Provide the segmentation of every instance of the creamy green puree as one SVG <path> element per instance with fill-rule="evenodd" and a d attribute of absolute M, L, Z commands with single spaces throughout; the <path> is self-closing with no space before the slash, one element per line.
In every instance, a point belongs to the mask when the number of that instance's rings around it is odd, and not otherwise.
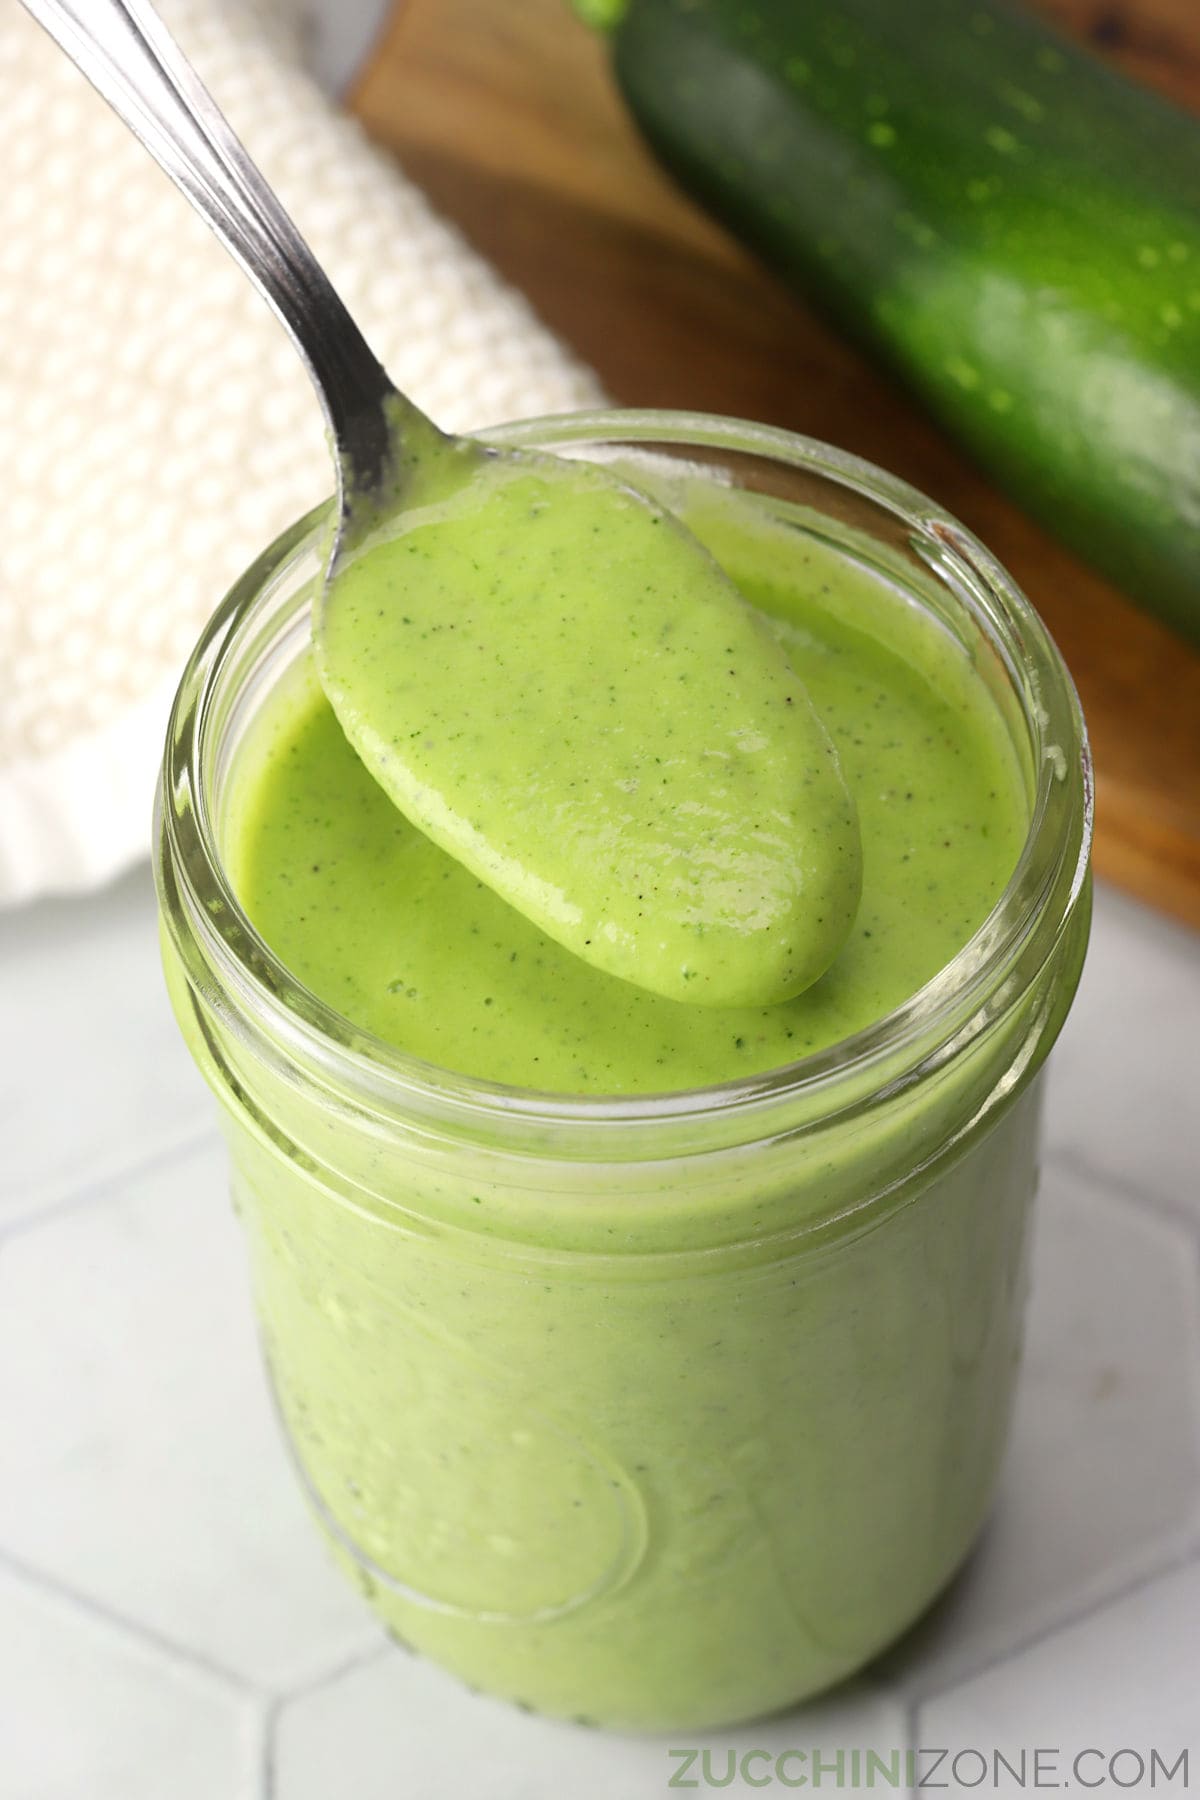
<path fill-rule="evenodd" d="M 484 456 L 435 456 L 405 477 L 402 504 L 334 574 L 317 612 L 315 640 L 322 685 L 350 742 L 391 800 L 425 834 L 574 956 L 661 995 L 706 1005 L 775 1002 L 802 991 L 828 968 L 852 928 L 862 866 L 856 821 L 834 750 L 787 655 L 715 561 L 669 511 L 599 467 L 525 453 Z M 410 891 L 427 877 L 406 869 L 399 879 Z"/>
<path fill-rule="evenodd" d="M 591 967 L 563 948 L 401 815 L 350 748 L 306 658 L 272 696 L 247 754 L 233 859 L 237 887 L 261 933 L 293 973 L 347 1017 L 408 1052 L 456 1071 L 512 1084 L 569 1092 L 625 1093 L 678 1089 L 769 1069 L 834 1042 L 884 1015 L 936 973 L 986 917 L 1014 866 L 1026 825 L 1025 796 L 1006 729 L 963 653 L 925 615 L 828 547 L 781 527 L 740 530 L 710 504 L 690 522 L 720 543 L 724 565 L 779 644 L 833 743 L 857 810 L 862 843 L 862 896 L 850 935 L 827 974 L 794 999 L 771 1006 L 691 1006 L 650 993 Z M 677 684 L 677 653 L 664 651 L 655 693 L 652 663 L 640 670 L 639 704 L 623 726 L 636 741 L 648 721 L 665 714 L 702 745 L 689 711 L 694 696 L 703 710 L 724 673 L 723 647 L 707 643 L 717 676 L 693 667 L 689 682 Z M 541 645 L 539 691 L 527 704 L 570 721 L 579 691 L 574 609 L 565 601 Z M 673 856 L 686 863 L 689 831 L 700 834 L 693 854 L 702 861 L 711 791 L 730 803 L 736 788 L 723 760 L 691 790 L 671 782 Z M 526 772 L 529 807 L 555 818 L 559 785 L 586 781 L 588 744 L 579 727 L 563 723 L 563 753 Z M 423 721 L 436 703 L 421 698 L 424 642 L 382 660 L 412 684 Z M 845 815 L 822 813 L 836 861 L 847 853 Z M 407 604 L 391 563 L 380 596 L 389 613 Z M 512 696 L 514 757 L 527 740 L 521 694 Z M 452 701 L 453 687 L 439 683 L 440 703 Z"/>
<path fill-rule="evenodd" d="M 214 1013 L 208 1026 L 174 977 L 181 1020 L 231 1107 L 236 1196 L 249 1233 L 264 1346 L 298 1466 L 339 1553 L 396 1635 L 477 1685 L 544 1711 L 626 1726 L 694 1729 L 782 1706 L 853 1670 L 916 1616 L 958 1565 L 981 1523 L 1002 1446 L 1019 1343 L 1026 1216 L 1034 1178 L 1036 1090 L 1014 1078 L 1020 1046 L 1051 1037 L 1079 966 L 1075 932 L 1053 1006 L 860 1113 L 838 1112 L 811 1142 L 780 1135 L 697 1156 L 678 1138 L 643 1159 L 493 1143 L 486 1117 L 458 1132 L 346 1105 L 339 1087 L 265 1071 Z M 1002 894 L 1027 829 L 1027 787 L 990 692 L 960 645 L 876 569 L 752 498 L 701 481 L 674 492 L 681 511 L 746 599 L 738 667 L 768 633 L 781 650 L 728 706 L 722 632 L 686 633 L 686 599 L 660 653 L 641 661 L 602 768 L 677 729 L 690 743 L 687 778 L 673 772 L 661 827 L 686 885 L 688 846 L 700 860 L 713 792 L 730 821 L 742 774 L 726 741 L 711 774 L 700 760 L 708 730 L 753 732 L 753 695 L 805 694 L 835 751 L 861 833 L 862 897 L 830 967 L 804 991 L 773 1004 L 703 1005 L 653 992 L 582 960 L 403 815 L 346 741 L 306 652 L 271 686 L 235 752 L 222 819 L 226 862 L 249 919 L 294 977 L 360 1028 L 448 1071 L 570 1095 L 651 1095 L 765 1071 L 833 1044 L 906 1000 L 962 947 Z M 528 705 L 560 720 L 561 752 L 521 767 L 532 829 L 554 819 L 566 786 L 587 776 L 590 750 L 574 721 L 603 719 L 602 690 L 582 697 L 577 649 L 603 650 L 579 606 L 565 539 L 558 560 L 563 602 L 537 625 L 538 694 L 511 693 L 513 757 L 525 757 Z M 459 644 L 438 666 L 436 697 L 420 694 L 430 633 L 452 625 L 429 608 L 412 644 L 397 631 L 378 647 L 389 702 L 419 709 L 422 730 L 459 729 L 472 756 L 470 712 L 490 677 Z M 846 815 L 779 792 L 815 868 L 846 855 Z M 401 540 L 377 600 L 390 615 L 405 605 Z M 575 871 L 581 906 L 594 877 L 608 907 L 626 868 Z M 810 838 L 818 815 L 831 831 L 825 853 Z"/>

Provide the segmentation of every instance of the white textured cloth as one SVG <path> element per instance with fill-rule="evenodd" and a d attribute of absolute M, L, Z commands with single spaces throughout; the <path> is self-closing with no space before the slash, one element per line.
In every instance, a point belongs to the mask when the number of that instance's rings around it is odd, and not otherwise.
<path fill-rule="evenodd" d="M 15 0 L 0 0 L 0 842 L 0 903 L 98 884 L 146 853 L 152 790 L 172 689 L 201 626 L 236 576 L 279 530 L 332 489 L 319 406 L 288 338 L 245 278 L 140 146 Z M 441 423 L 456 429 L 595 403 L 598 387 L 405 179 L 321 93 L 303 66 L 296 0 L 161 0 L 158 8 L 310 242 L 396 380 Z"/>

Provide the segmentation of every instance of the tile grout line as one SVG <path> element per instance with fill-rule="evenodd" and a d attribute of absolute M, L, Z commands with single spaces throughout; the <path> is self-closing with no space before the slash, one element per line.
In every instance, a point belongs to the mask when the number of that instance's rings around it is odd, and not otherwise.
<path fill-rule="evenodd" d="M 201 1130 L 190 1131 L 172 1144 L 153 1151 L 143 1158 L 75 1188 L 69 1193 L 0 1224 L 0 1245 L 27 1235 L 43 1226 L 110 1198 L 124 1186 L 176 1160 L 184 1161 L 209 1144 L 218 1145 L 221 1141 L 218 1126 L 211 1124 Z"/>
<path fill-rule="evenodd" d="M 1059 1169 L 1080 1181 L 1093 1184 L 1108 1198 L 1127 1208 L 1148 1213 L 1162 1223 L 1170 1224 L 1200 1244 L 1200 1218 L 1185 1207 L 1160 1195 L 1139 1189 L 1119 1176 L 1114 1176 L 1089 1160 L 1087 1153 L 1063 1146 L 1046 1154 L 1045 1165 L 1048 1169 Z"/>
<path fill-rule="evenodd" d="M 23 1585 L 49 1598 L 57 1604 L 137 1647 L 161 1656 L 167 1663 L 202 1677 L 239 1698 L 261 1701 L 268 1691 L 251 1678 L 243 1676 L 200 1651 L 192 1649 L 156 1629 L 126 1615 L 89 1595 L 82 1593 L 39 1568 L 29 1565 L 0 1545 L 0 1570 Z"/>
<path fill-rule="evenodd" d="M 284 1692 L 276 1693 L 268 1698 L 262 1710 L 262 1739 L 260 1749 L 259 1782 L 261 1800 L 276 1800 L 278 1789 L 278 1735 L 280 1723 L 286 1711 L 296 1703 L 323 1692 L 348 1676 L 385 1658 L 395 1647 L 385 1640 L 344 1657 L 324 1671 Z"/>
<path fill-rule="evenodd" d="M 161 1651 L 164 1655 L 278 1711 L 295 1700 L 302 1700 L 352 1673 L 395 1652 L 395 1647 L 384 1633 L 380 1639 L 340 1655 L 325 1666 L 291 1683 L 283 1684 L 246 1675 L 212 1657 L 74 1587 L 39 1566 L 28 1563 L 0 1543 L 0 1572 L 69 1609 L 142 1645 Z"/>
<path fill-rule="evenodd" d="M 1130 1184 L 1114 1180 L 1095 1169 L 1078 1153 L 1060 1151 L 1047 1158 L 1047 1165 L 1059 1167 L 1077 1181 L 1093 1183 L 1106 1198 L 1127 1214 L 1148 1215 L 1159 1223 L 1180 1231 L 1191 1246 L 1194 1280 L 1192 1325 L 1200 1349 L 1200 1220 L 1187 1211 L 1155 1196 L 1145 1196 Z M 1198 1456 L 1200 1458 L 1200 1356 L 1192 1366 L 1191 1396 Z"/>
<path fill-rule="evenodd" d="M 253 1705 L 259 1729 L 259 1763 L 263 1800 L 274 1800 L 276 1765 L 276 1728 L 281 1714 L 292 1702 L 303 1700 L 393 1652 L 394 1647 L 385 1639 L 339 1658 L 324 1669 L 287 1687 L 250 1677 L 72 1587 L 0 1546 L 0 1570 L 18 1583 L 50 1599 L 55 1605 L 171 1666 L 202 1678 L 229 1696 Z"/>
<path fill-rule="evenodd" d="M 274 1696 L 276 1718 L 291 1704 L 306 1699 L 336 1684 L 342 1679 L 395 1653 L 395 1647 L 384 1635 L 382 1640 L 346 1654 L 325 1669 Z"/>
<path fill-rule="evenodd" d="M 276 1734 L 278 1721 L 285 1702 L 277 1696 L 267 1699 L 259 1714 L 260 1732 L 258 1782 L 259 1800 L 276 1800 L 278 1771 Z"/>
<path fill-rule="evenodd" d="M 1200 1564 L 1200 1513 L 1193 1507 L 1193 1516 L 1181 1530 L 1179 1543 L 1164 1562 L 1138 1571 L 1102 1597 L 1067 1611 L 1054 1621 L 1035 1628 L 1009 1645 L 969 1663 L 950 1680 L 922 1689 L 919 1679 L 912 1682 L 911 1702 L 914 1727 L 919 1729 L 921 1710 L 930 1703 L 955 1692 L 997 1669 L 1020 1658 L 1056 1636 L 1102 1616 L 1138 1593 Z"/>

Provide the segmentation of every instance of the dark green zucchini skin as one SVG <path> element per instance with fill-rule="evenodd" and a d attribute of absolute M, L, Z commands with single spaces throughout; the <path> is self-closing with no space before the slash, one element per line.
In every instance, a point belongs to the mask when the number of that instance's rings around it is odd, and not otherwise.
<path fill-rule="evenodd" d="M 1125 80 L 1006 0 L 630 0 L 612 35 L 618 84 L 652 148 L 680 182 L 800 291 L 885 356 L 975 456 L 1025 507 L 1167 622 L 1200 643 L 1200 124 Z"/>

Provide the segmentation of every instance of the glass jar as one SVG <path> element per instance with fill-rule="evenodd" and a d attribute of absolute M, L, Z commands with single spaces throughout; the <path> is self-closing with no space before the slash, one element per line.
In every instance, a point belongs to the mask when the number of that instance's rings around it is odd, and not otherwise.
<path fill-rule="evenodd" d="M 629 462 L 658 482 L 676 466 L 763 497 L 760 503 L 875 570 L 952 634 L 994 696 L 1028 781 L 1029 833 L 1008 889 L 969 943 L 907 1003 L 856 1036 L 776 1071 L 688 1093 L 610 1100 L 512 1090 L 426 1066 L 356 1029 L 291 978 L 243 915 L 222 864 L 234 751 L 263 695 L 306 644 L 324 509 L 287 531 L 240 581 L 209 626 L 183 678 L 169 731 L 157 821 L 157 869 L 168 985 L 190 1049 L 221 1102 L 271 1384 L 298 1475 L 337 1555 L 395 1635 L 479 1687 L 553 1714 L 638 1728 L 711 1726 L 784 1706 L 837 1681 L 884 1647 L 928 1605 L 963 1560 L 986 1514 L 1005 1440 L 1021 1339 L 1029 1213 L 1037 1172 L 1039 1072 L 1073 999 L 1089 921 L 1090 778 L 1083 725 L 1070 679 L 1036 614 L 980 543 L 916 492 L 856 459 L 780 431 L 692 415 L 606 412 L 507 426 L 494 440 Z"/>

